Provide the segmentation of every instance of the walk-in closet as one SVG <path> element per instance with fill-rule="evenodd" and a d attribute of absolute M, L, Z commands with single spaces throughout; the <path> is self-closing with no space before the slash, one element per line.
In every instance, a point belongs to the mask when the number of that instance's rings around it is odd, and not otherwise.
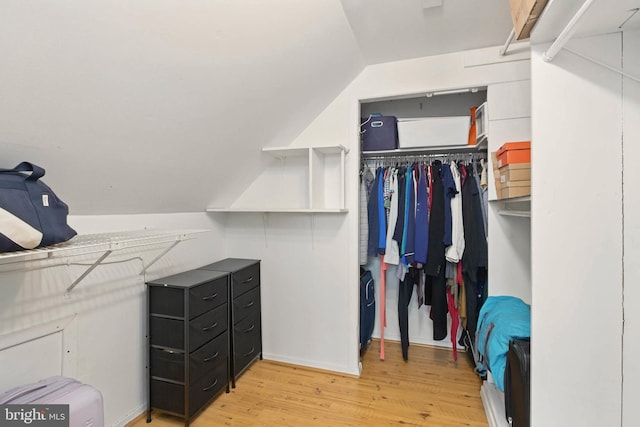
<path fill-rule="evenodd" d="M 360 153 L 360 236 L 359 261 L 365 270 L 371 271 L 376 285 L 376 315 L 373 336 L 382 341 L 380 359 L 384 359 L 384 340 L 402 341 L 404 355 L 409 357 L 405 342 L 440 346 L 457 349 L 464 327 L 459 322 L 459 300 L 463 299 L 463 321 L 466 326 L 466 292 L 460 292 L 462 268 L 458 276 L 458 264 L 465 249 L 465 231 L 471 235 L 472 228 L 479 227 L 477 262 L 483 267 L 483 272 L 474 271 L 474 294 L 486 298 L 486 270 L 487 264 L 486 213 L 488 185 L 487 141 L 485 130 L 486 88 L 466 88 L 405 98 L 361 103 L 363 124 L 379 115 L 397 117 L 399 149 L 371 150 L 366 147 Z M 469 210 L 481 205 L 481 217 L 473 225 L 468 221 L 466 231 L 462 228 L 463 210 L 461 174 L 463 168 L 470 173 L 474 192 L 466 192 L 479 198 L 464 205 Z M 469 144 L 471 117 L 479 106 L 482 110 L 479 114 L 481 131 L 473 134 L 473 144 Z M 384 218 L 376 213 L 372 217 L 371 210 L 377 208 L 378 185 L 383 188 Z M 374 241 L 379 237 L 380 229 L 385 236 L 388 254 L 380 256 L 383 251 Z M 470 310 L 472 325 L 476 324 L 477 313 L 475 302 Z M 412 124 L 423 126 L 413 132 Z M 452 199 L 457 210 L 451 210 Z M 363 134 L 376 128 L 363 129 Z M 408 122 L 410 134 L 404 129 Z M 449 206 L 445 211 L 445 197 Z M 431 205 L 435 207 L 434 214 L 430 210 Z M 473 241 L 473 236 L 467 236 L 467 240 Z M 442 177 L 448 178 L 444 184 Z"/>

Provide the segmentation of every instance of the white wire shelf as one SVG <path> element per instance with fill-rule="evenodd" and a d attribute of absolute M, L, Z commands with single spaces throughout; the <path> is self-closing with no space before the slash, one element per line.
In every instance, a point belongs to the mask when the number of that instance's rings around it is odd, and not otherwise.
<path fill-rule="evenodd" d="M 144 273 L 148 268 L 182 241 L 192 239 L 193 235 L 210 231 L 203 229 L 190 229 L 188 230 L 141 230 L 81 235 L 76 236 L 69 241 L 50 246 L 27 250 L 12 252 L 0 253 L 0 266 L 4 266 L 29 262 L 39 262 L 90 254 L 101 254 L 96 261 L 67 288 L 68 293 L 76 286 L 95 268 L 114 251 L 135 248 L 150 246 L 169 245 L 162 252 L 145 266 L 140 274 Z"/>

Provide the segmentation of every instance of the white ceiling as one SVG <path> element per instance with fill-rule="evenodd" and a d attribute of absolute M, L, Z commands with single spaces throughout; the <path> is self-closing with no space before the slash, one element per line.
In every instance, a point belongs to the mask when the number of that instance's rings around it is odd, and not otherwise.
<path fill-rule="evenodd" d="M 508 0 L 442 0 L 442 6 L 423 8 L 423 0 L 341 0 L 345 12 L 366 62 L 372 64 L 492 46 L 504 44 L 513 26 L 510 14 Z M 431 1 L 426 3 L 440 3 L 440 1 Z"/>

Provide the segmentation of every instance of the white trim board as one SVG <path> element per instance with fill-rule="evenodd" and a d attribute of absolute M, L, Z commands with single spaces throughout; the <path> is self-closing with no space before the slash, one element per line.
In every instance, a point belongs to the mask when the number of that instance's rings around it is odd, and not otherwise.
<path fill-rule="evenodd" d="M 72 377 L 76 376 L 77 348 L 77 313 L 69 316 L 21 330 L 2 335 L 0 335 L 0 352 L 16 346 L 48 336 L 52 334 L 60 333 L 62 341 L 62 365 L 59 370 L 62 376 Z"/>

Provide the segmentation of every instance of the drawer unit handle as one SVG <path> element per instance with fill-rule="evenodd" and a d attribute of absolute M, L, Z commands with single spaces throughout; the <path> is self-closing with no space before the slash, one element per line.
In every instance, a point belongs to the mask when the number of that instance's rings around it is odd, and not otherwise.
<path fill-rule="evenodd" d="M 208 362 L 216 358 L 219 354 L 219 352 L 216 352 L 215 354 L 207 358 L 203 359 L 204 362 Z"/>
<path fill-rule="evenodd" d="M 207 301 L 215 298 L 219 295 L 216 293 L 212 294 L 214 295 L 203 297 L 202 299 L 205 301 Z"/>
<path fill-rule="evenodd" d="M 249 304 L 245 305 L 243 305 L 243 308 L 249 308 L 251 307 L 256 303 L 252 300 Z"/>
<path fill-rule="evenodd" d="M 254 325 L 250 325 L 252 326 L 244 331 L 246 333 L 250 332 L 255 329 L 255 324 L 252 324 Z"/>
<path fill-rule="evenodd" d="M 250 276 L 250 277 L 242 282 L 244 284 L 251 282 L 253 280 L 253 276 Z"/>
<path fill-rule="evenodd" d="M 255 347 L 251 347 L 253 348 L 247 353 L 242 356 L 245 357 L 252 355 L 255 350 Z"/>
<path fill-rule="evenodd" d="M 207 331 L 212 329 L 216 327 L 217 327 L 218 323 L 219 322 L 215 322 L 215 323 L 209 326 L 205 327 L 201 330 L 206 331 Z"/>
<path fill-rule="evenodd" d="M 202 389 L 202 391 L 206 392 L 207 391 L 211 390 L 212 389 L 217 385 L 218 381 L 218 379 L 216 379 L 213 384 L 209 386 Z"/>

